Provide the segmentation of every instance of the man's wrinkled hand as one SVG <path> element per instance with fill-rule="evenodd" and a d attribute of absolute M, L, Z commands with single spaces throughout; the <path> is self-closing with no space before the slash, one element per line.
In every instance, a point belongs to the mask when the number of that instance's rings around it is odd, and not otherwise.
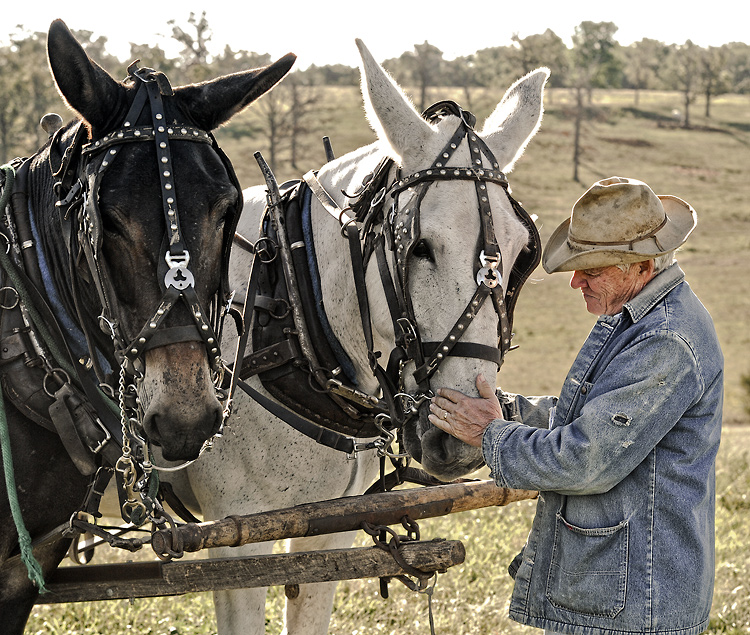
<path fill-rule="evenodd" d="M 485 429 L 494 419 L 502 419 L 503 415 L 501 406 L 496 395 L 494 387 L 485 379 L 483 375 L 479 374 L 476 379 L 476 384 L 480 397 L 472 398 L 458 391 L 446 388 L 438 388 L 437 395 L 431 399 L 429 421 L 438 428 L 472 446 L 480 447 Z"/>

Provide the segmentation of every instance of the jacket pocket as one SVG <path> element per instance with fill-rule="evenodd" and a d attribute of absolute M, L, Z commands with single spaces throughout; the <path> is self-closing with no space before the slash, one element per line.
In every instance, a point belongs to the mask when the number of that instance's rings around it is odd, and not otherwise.
<path fill-rule="evenodd" d="M 547 581 L 546 595 L 549 602 L 556 607 L 587 615 L 613 618 L 624 608 L 627 582 L 628 533 L 628 520 L 624 521 L 618 525 L 606 528 L 584 529 L 568 523 L 558 511 L 556 518 L 552 558 Z"/>

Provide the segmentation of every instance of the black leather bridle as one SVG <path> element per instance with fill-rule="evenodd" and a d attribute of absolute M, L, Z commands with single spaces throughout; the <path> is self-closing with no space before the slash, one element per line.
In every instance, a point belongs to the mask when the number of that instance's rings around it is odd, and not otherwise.
<path fill-rule="evenodd" d="M 397 170 L 392 159 L 384 159 L 358 193 L 348 196 L 353 201 L 348 208 L 341 210 L 311 172 L 304 179 L 325 209 L 338 219 L 349 242 L 360 313 L 372 371 L 378 380 L 389 411 L 387 428 L 400 428 L 417 413 L 420 405 L 431 396 L 430 379 L 449 355 L 478 358 L 491 361 L 499 367 L 511 345 L 512 314 L 519 290 L 539 262 L 541 250 L 539 234 L 530 216 L 510 194 L 508 181 L 489 148 L 474 130 L 475 118 L 453 102 L 439 102 L 425 112 L 424 117 L 431 122 L 452 114 L 460 119 L 457 129 L 431 166 L 407 176 L 392 176 Z M 466 180 L 475 184 L 480 220 L 480 251 L 476 275 L 477 290 L 442 342 L 422 341 L 408 286 L 410 256 L 420 239 L 420 205 L 430 184 L 443 180 Z M 501 253 L 495 233 L 487 188 L 487 184 L 498 184 L 504 189 L 517 217 L 529 231 L 529 241 L 509 272 L 504 271 Z M 395 346 L 384 369 L 374 348 L 365 274 L 369 260 L 375 255 L 396 336 Z M 499 319 L 497 347 L 462 341 L 462 337 L 488 297 L 491 298 Z M 446 165 L 464 140 L 470 145 L 471 165 L 458 167 Z M 417 391 L 405 392 L 403 370 L 407 362 L 413 362 Z M 503 293 L 503 275 L 507 275 L 506 288 Z"/>
<path fill-rule="evenodd" d="M 204 343 L 210 365 L 216 376 L 215 385 L 220 386 L 223 370 L 219 341 L 228 295 L 228 254 L 242 205 L 241 189 L 231 164 L 209 131 L 182 125 L 168 125 L 161 96 L 173 94 L 167 78 L 162 74 L 146 68 L 139 69 L 135 63 L 128 68 L 130 79 L 137 87 L 134 100 L 120 128 L 99 139 L 83 144 L 84 128 L 81 124 L 55 173 L 57 205 L 76 226 L 69 229 L 72 243 L 77 240 L 76 250 L 83 254 L 101 306 L 100 328 L 113 339 L 116 358 L 129 382 L 142 374 L 144 353 L 150 349 L 178 342 L 197 341 Z M 126 144 L 149 142 L 155 145 L 166 232 L 164 258 L 167 268 L 161 284 L 163 295 L 155 312 L 135 337 L 127 338 L 117 318 L 119 313 L 114 286 L 102 262 L 101 250 L 103 238 L 99 194 L 102 180 Z M 195 290 L 195 280 L 190 265 L 190 255 L 184 242 L 176 194 L 171 146 L 173 141 L 188 141 L 211 145 L 221 159 L 238 194 L 234 210 L 228 215 L 222 257 L 221 283 L 208 311 L 201 303 Z M 186 304 L 193 323 L 165 328 L 164 321 L 181 299 Z M 152 125 L 138 126 L 136 122 L 146 107 L 150 108 Z M 97 356 L 92 349 L 91 358 L 94 363 Z"/>

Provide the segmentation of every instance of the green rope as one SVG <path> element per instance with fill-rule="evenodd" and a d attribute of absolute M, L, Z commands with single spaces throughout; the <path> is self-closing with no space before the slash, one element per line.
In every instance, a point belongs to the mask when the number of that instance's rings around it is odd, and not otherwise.
<path fill-rule="evenodd" d="M 29 578 L 39 589 L 40 593 L 47 593 L 41 566 L 33 554 L 31 537 L 25 526 L 18 497 L 13 465 L 10 440 L 2 391 L 0 389 L 0 448 L 2 452 L 3 466 L 6 486 L 11 512 L 18 535 L 22 561 L 26 566 Z M 0 197 L 0 212 L 4 211 L 11 193 L 16 174 L 10 165 L 5 165 L 0 167 L 5 174 L 5 186 Z"/>
<path fill-rule="evenodd" d="M 47 592 L 41 566 L 34 556 L 31 537 L 25 526 L 17 493 L 8 427 L 5 412 L 4 400 L 0 389 L 0 448 L 2 452 L 3 465 L 5 480 L 11 512 L 17 532 L 21 553 L 21 558 L 27 569 L 29 578 L 38 588 L 42 594 Z"/>

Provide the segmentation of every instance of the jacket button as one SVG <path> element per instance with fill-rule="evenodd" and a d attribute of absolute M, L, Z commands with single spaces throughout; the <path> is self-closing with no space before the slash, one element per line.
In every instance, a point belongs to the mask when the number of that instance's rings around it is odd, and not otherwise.
<path fill-rule="evenodd" d="M 586 394 L 588 389 L 586 385 L 583 385 L 581 388 L 581 392 L 582 394 Z"/>

